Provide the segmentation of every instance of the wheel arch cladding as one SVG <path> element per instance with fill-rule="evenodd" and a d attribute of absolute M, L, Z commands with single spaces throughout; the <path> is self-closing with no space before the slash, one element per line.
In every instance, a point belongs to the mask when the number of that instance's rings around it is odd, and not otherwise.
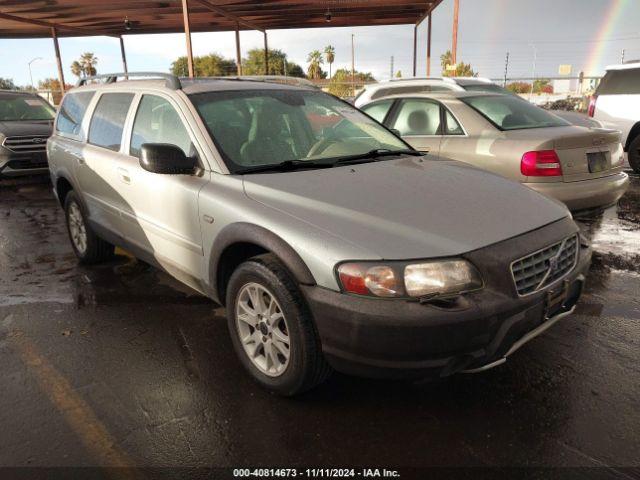
<path fill-rule="evenodd" d="M 56 193 L 60 204 L 63 206 L 65 201 L 66 197 L 70 191 L 74 190 L 73 186 L 69 180 L 63 176 L 60 176 L 56 182 Z"/>
<path fill-rule="evenodd" d="M 235 223 L 224 228 L 213 243 L 209 274 L 211 291 L 216 296 L 215 300 L 224 305 L 225 299 L 227 282 L 236 267 L 250 258 L 265 253 L 272 253 L 278 258 L 298 283 L 306 285 L 315 285 L 315 280 L 310 270 L 296 251 L 284 240 L 273 232 L 254 224 L 244 223 Z"/>

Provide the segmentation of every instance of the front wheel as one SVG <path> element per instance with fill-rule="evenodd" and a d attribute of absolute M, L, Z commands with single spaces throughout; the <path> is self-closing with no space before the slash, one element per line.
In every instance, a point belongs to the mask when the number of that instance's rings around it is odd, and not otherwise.
<path fill-rule="evenodd" d="M 630 144 L 628 151 L 628 158 L 630 166 L 635 173 L 640 173 L 640 135 L 637 135 L 634 139 Z"/>
<path fill-rule="evenodd" d="M 87 221 L 87 217 L 76 193 L 72 191 L 68 193 L 65 199 L 65 209 L 67 229 L 74 252 L 81 263 L 86 264 L 96 264 L 110 259 L 114 253 L 114 246 L 103 240 L 96 235 Z"/>
<path fill-rule="evenodd" d="M 268 390 L 286 396 L 296 395 L 314 387 L 326 379 L 331 370 L 324 358 L 310 313 L 294 281 L 288 272 L 272 254 L 265 254 L 253 258 L 239 266 L 229 280 L 226 299 L 228 326 L 235 350 L 245 368 L 255 380 Z"/>

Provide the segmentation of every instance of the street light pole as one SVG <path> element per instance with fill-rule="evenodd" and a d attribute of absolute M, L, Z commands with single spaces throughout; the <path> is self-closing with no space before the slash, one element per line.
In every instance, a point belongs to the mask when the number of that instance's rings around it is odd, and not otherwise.
<path fill-rule="evenodd" d="M 31 65 L 34 61 L 41 60 L 42 60 L 42 57 L 37 57 L 28 62 L 29 73 L 30 75 L 30 80 L 32 88 L 33 89 L 35 90 L 32 74 Z"/>
<path fill-rule="evenodd" d="M 534 54 L 533 58 L 532 79 L 532 83 L 530 92 L 529 97 L 529 101 L 531 101 L 533 93 L 534 87 L 535 77 L 536 71 L 537 51 L 536 47 L 533 43 L 529 45 L 533 48 Z"/>

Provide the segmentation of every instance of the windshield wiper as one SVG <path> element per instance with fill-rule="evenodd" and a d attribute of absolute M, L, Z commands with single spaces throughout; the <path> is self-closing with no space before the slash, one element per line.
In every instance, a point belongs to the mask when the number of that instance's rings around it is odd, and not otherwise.
<path fill-rule="evenodd" d="M 342 157 L 332 162 L 333 165 L 347 164 L 360 162 L 368 160 L 372 160 L 374 161 L 379 158 L 393 156 L 405 155 L 416 156 L 423 156 L 424 154 L 418 151 L 409 149 L 397 150 L 379 149 L 375 149 L 365 153 Z"/>
<path fill-rule="evenodd" d="M 321 163 L 313 161 L 295 160 L 288 160 L 274 164 L 257 165 L 253 167 L 249 167 L 239 170 L 233 173 L 241 175 L 251 173 L 257 173 L 273 171 L 276 172 L 286 172 L 309 168 L 324 168 L 331 167 L 331 164 Z"/>

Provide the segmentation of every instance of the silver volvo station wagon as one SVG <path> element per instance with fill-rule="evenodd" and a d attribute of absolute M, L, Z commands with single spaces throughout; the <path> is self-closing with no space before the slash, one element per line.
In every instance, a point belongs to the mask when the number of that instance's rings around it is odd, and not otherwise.
<path fill-rule="evenodd" d="M 243 366 L 265 388 L 283 395 L 295 395 L 316 386 L 334 369 L 351 374 L 379 377 L 420 378 L 486 370 L 504 362 L 515 350 L 572 312 L 580 295 L 592 253 L 565 206 L 519 184 L 463 163 L 420 154 L 384 126 L 345 102 L 313 88 L 243 78 L 182 80 L 172 76 L 147 73 L 144 81 L 132 74 L 122 82 L 117 73 L 76 88 L 65 96 L 47 146 L 54 190 L 65 211 L 71 243 L 81 263 L 90 264 L 108 260 L 117 244 L 226 307 L 231 340 Z"/>

